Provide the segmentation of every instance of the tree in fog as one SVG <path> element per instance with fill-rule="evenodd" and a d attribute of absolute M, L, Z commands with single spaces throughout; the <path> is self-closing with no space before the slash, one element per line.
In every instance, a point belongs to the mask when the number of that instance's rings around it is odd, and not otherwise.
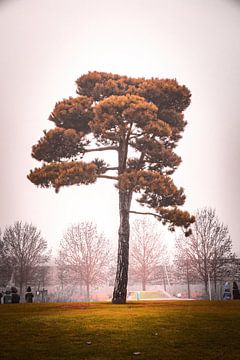
<path fill-rule="evenodd" d="M 41 265 L 43 266 L 39 266 L 34 277 L 34 282 L 38 288 L 38 289 L 42 288 L 46 288 L 51 282 L 51 267 L 48 265 Z"/>
<path fill-rule="evenodd" d="M 132 230 L 130 250 L 130 275 L 132 279 L 136 281 L 140 281 L 142 285 L 142 290 L 146 290 L 146 286 L 151 280 L 155 279 L 157 273 L 160 267 L 165 265 L 167 256 L 167 252 L 166 247 L 162 240 L 161 235 L 158 231 L 155 223 L 146 219 L 141 220 L 137 220 L 133 223 Z"/>
<path fill-rule="evenodd" d="M 160 222 L 168 225 L 171 232 L 176 227 L 184 227 L 186 234 L 189 234 L 189 228 L 194 219 L 187 211 L 183 211 L 181 207 L 185 201 L 184 188 L 177 188 L 171 177 L 181 162 L 181 158 L 176 154 L 175 149 L 186 125 L 183 112 L 190 104 L 191 93 L 186 86 L 178 84 L 175 79 L 141 78 L 135 78 L 108 73 L 94 71 L 79 77 L 76 82 L 78 97 L 65 99 L 56 104 L 49 118 L 56 127 L 48 131 L 44 131 L 44 135 L 32 149 L 32 156 L 42 163 L 40 167 L 32 170 L 28 176 L 29 180 L 36 185 L 48 188 L 53 187 L 58 192 L 61 187 L 65 186 L 94 184 L 98 179 L 102 179 L 113 182 L 118 189 L 119 201 L 119 219 L 117 267 L 112 303 L 125 303 L 127 294 L 130 226 L 129 221 L 130 213 L 140 213 L 132 208 L 132 201 L 136 192 L 139 196 L 138 200 L 146 210 L 139 214 L 155 216 Z M 106 163 L 106 156 L 110 151 L 113 155 L 111 164 Z M 102 158 L 85 158 L 87 153 L 96 154 Z"/>
<path fill-rule="evenodd" d="M 107 272 L 109 264 L 109 249 L 108 242 L 103 234 L 99 234 L 95 225 L 90 222 L 83 222 L 76 225 L 73 225 L 67 229 L 60 244 L 59 253 L 57 264 L 60 269 L 60 273 L 63 277 L 62 281 L 66 281 L 66 273 L 62 272 L 64 268 L 67 273 L 69 282 L 75 282 L 76 284 L 85 285 L 86 288 L 87 300 L 90 301 L 90 287 L 101 284 L 105 282 L 107 277 Z"/>
<path fill-rule="evenodd" d="M 192 227 L 192 233 L 188 238 L 184 237 L 179 238 L 177 245 L 180 250 L 177 253 L 176 264 L 179 264 L 179 270 L 181 273 L 181 266 L 187 261 L 188 263 L 189 271 L 197 276 L 204 284 L 206 294 L 208 291 L 208 276 L 213 281 L 216 293 L 217 280 L 223 280 L 227 273 L 227 263 L 233 261 L 232 247 L 232 243 L 227 226 L 220 222 L 215 210 L 210 208 L 203 208 L 202 210 L 198 210 L 195 218 L 196 220 Z"/>
<path fill-rule="evenodd" d="M 39 268 L 49 260 L 50 253 L 47 250 L 47 242 L 43 239 L 39 230 L 31 224 L 20 222 L 22 221 L 17 221 L 11 226 L 7 226 L 3 234 L 2 243 L 1 257 L 6 267 L 11 270 L 12 274 L 14 271 L 14 279 L 16 284 L 20 289 L 21 294 L 24 286 L 33 282 Z"/>
<path fill-rule="evenodd" d="M 11 276 L 11 269 L 5 259 L 3 255 L 3 243 L 1 229 L 0 230 L 0 288 L 1 288 L 5 287 Z"/>
<path fill-rule="evenodd" d="M 60 250 L 58 256 L 55 261 L 55 262 L 57 266 L 57 278 L 60 284 L 61 291 L 63 291 L 64 287 L 69 284 L 69 272 L 68 268 L 62 260 L 62 255 Z"/>
<path fill-rule="evenodd" d="M 173 269 L 174 277 L 176 282 L 182 281 L 187 284 L 188 294 L 188 298 L 191 298 L 190 285 L 190 284 L 194 282 L 199 278 L 198 275 L 195 265 L 192 261 L 192 259 L 188 251 L 186 251 L 186 244 L 185 237 L 181 236 L 176 240 L 175 247 L 175 255 L 173 265 Z"/>

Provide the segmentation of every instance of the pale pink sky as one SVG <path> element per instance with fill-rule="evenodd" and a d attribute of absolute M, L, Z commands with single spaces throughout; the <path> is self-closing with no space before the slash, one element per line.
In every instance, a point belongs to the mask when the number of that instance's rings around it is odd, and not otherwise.
<path fill-rule="evenodd" d="M 113 241 L 117 241 L 118 213 L 117 192 L 111 184 L 101 181 L 96 186 L 63 188 L 57 196 L 54 191 L 37 188 L 27 180 L 26 176 L 31 168 L 41 166 L 30 157 L 32 147 L 42 135 L 42 131 L 53 126 L 47 119 L 56 102 L 71 95 L 75 96 L 75 81 L 80 75 L 92 70 L 104 71 L 135 76 L 175 78 L 182 84 L 187 85 L 192 92 L 192 103 L 186 113 L 188 124 L 178 149 L 183 161 L 174 177 L 177 184 L 184 187 L 187 198 L 185 207 L 191 211 L 204 206 L 215 207 L 219 217 L 229 228 L 236 251 L 240 254 L 239 168 L 240 150 L 239 142 L 240 44 L 240 6 L 238 0 L 124 0 L 120 1 L 98 0 L 9 0 L 0 2 L 0 42 L 1 46 L 0 67 L 0 98 L 1 104 L 0 135 L 1 177 L 0 181 L 1 203 L 0 225 L 1 229 L 17 220 L 30 221 L 39 228 L 51 247 L 56 248 L 63 232 L 69 224 L 85 220 L 94 220 Z"/>

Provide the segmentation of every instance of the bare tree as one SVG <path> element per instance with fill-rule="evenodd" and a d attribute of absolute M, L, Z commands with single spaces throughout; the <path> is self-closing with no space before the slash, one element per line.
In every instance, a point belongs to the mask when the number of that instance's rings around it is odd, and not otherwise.
<path fill-rule="evenodd" d="M 0 230 L 0 286 L 1 288 L 5 287 L 11 276 L 11 269 L 6 261 L 5 257 L 3 255 L 3 243 L 1 229 Z"/>
<path fill-rule="evenodd" d="M 175 246 L 175 250 L 174 265 L 173 263 L 175 281 L 180 282 L 182 281 L 187 283 L 188 294 L 188 298 L 191 298 L 191 294 L 190 287 L 191 283 L 195 282 L 198 278 L 197 269 L 196 271 L 195 265 L 191 258 L 189 251 L 186 251 L 186 242 L 185 237 L 181 236 L 176 241 Z"/>
<path fill-rule="evenodd" d="M 133 279 L 137 281 L 141 281 L 142 285 L 142 290 L 146 290 L 146 286 L 149 282 L 155 278 L 155 275 L 161 265 L 165 264 L 167 252 L 166 247 L 161 238 L 160 234 L 157 230 L 155 223 L 147 219 L 137 220 L 133 223 L 131 240 L 130 257 L 130 274 Z"/>
<path fill-rule="evenodd" d="M 62 270 L 65 269 L 68 274 L 69 281 L 73 281 L 79 284 L 84 284 L 86 287 L 87 300 L 90 301 L 90 287 L 106 282 L 107 269 L 109 264 L 109 255 L 108 242 L 103 234 L 98 234 L 96 227 L 92 222 L 83 222 L 82 223 L 69 227 L 64 235 L 60 244 L 59 255 L 57 262 L 58 267 L 60 267 L 60 274 L 64 275 L 64 281 L 66 278 L 66 274 L 63 274 Z"/>
<path fill-rule="evenodd" d="M 4 231 L 2 243 L 3 243 L 1 254 L 4 262 L 11 270 L 14 275 L 15 284 L 18 285 L 20 289 L 20 294 L 22 294 L 23 286 L 24 286 L 32 282 L 40 266 L 47 262 L 49 260 L 50 254 L 47 250 L 47 243 L 41 236 L 41 234 L 36 227 L 31 224 L 20 222 L 22 221 L 17 221 L 11 226 L 6 227 L 5 231 Z"/>
<path fill-rule="evenodd" d="M 43 288 L 44 288 L 50 284 L 51 282 L 51 267 L 48 265 L 41 265 L 43 266 L 39 266 L 36 272 L 34 279 L 34 283 L 37 285 L 38 289 Z"/>
<path fill-rule="evenodd" d="M 62 253 L 60 249 L 58 256 L 58 258 L 56 258 L 55 262 L 57 266 L 57 279 L 60 283 L 60 288 L 62 292 L 64 288 L 64 287 L 69 284 L 69 270 L 67 266 L 64 262 L 62 258 Z"/>
<path fill-rule="evenodd" d="M 220 222 L 214 209 L 208 208 L 203 208 L 202 210 L 198 210 L 196 216 L 196 220 L 192 227 L 192 233 L 188 238 L 183 237 L 178 240 L 178 246 L 181 250 L 178 254 L 178 262 L 180 264 L 187 260 L 188 262 L 189 269 L 192 273 L 196 273 L 198 277 L 204 284 L 206 293 L 208 293 L 208 284 L 209 276 L 213 281 L 216 293 L 217 280 L 222 280 L 227 273 L 227 268 L 226 264 L 234 260 L 234 256 L 231 250 L 232 248 L 232 243 L 227 226 Z"/>

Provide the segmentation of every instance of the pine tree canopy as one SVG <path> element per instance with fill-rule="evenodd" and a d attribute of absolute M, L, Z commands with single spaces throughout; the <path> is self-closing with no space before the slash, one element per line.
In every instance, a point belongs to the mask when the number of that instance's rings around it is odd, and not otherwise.
<path fill-rule="evenodd" d="M 176 146 L 186 125 L 183 113 L 190 103 L 191 94 L 187 87 L 179 85 L 177 81 L 172 79 L 144 78 L 134 78 L 107 73 L 94 71 L 81 76 L 76 82 L 78 97 L 65 99 L 57 103 L 49 117 L 56 127 L 43 133 L 45 134 L 32 149 L 32 156 L 43 163 L 41 168 L 37 168 L 30 172 L 28 179 L 36 185 L 43 187 L 53 187 L 57 192 L 63 186 L 95 183 L 99 177 L 113 181 L 119 190 L 127 194 L 139 193 L 138 202 L 149 209 L 146 213 L 153 215 L 163 223 L 168 224 L 171 231 L 176 226 L 183 226 L 186 231 L 195 220 L 187 211 L 183 211 L 178 207 L 184 204 L 185 196 L 182 188 L 177 188 L 170 177 L 181 162 L 181 158 L 174 152 Z M 117 153 L 117 163 L 109 165 L 102 159 L 97 158 L 89 162 L 83 162 L 84 155 L 95 151 L 102 154 L 106 151 L 113 151 Z"/>

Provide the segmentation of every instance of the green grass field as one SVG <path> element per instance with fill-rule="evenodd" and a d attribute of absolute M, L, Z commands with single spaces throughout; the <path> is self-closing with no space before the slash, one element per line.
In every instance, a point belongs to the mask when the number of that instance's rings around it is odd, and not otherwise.
<path fill-rule="evenodd" d="M 49 359 L 53 360 L 62 359 L 74 360 L 95 359 L 139 359 L 168 360 L 177 359 L 181 360 L 240 359 L 240 301 L 211 301 L 165 301 L 130 303 L 126 305 L 115 305 L 104 303 L 65 303 L 0 305 L 0 360 L 30 360 Z M 134 356 L 133 352 L 141 352 Z"/>

